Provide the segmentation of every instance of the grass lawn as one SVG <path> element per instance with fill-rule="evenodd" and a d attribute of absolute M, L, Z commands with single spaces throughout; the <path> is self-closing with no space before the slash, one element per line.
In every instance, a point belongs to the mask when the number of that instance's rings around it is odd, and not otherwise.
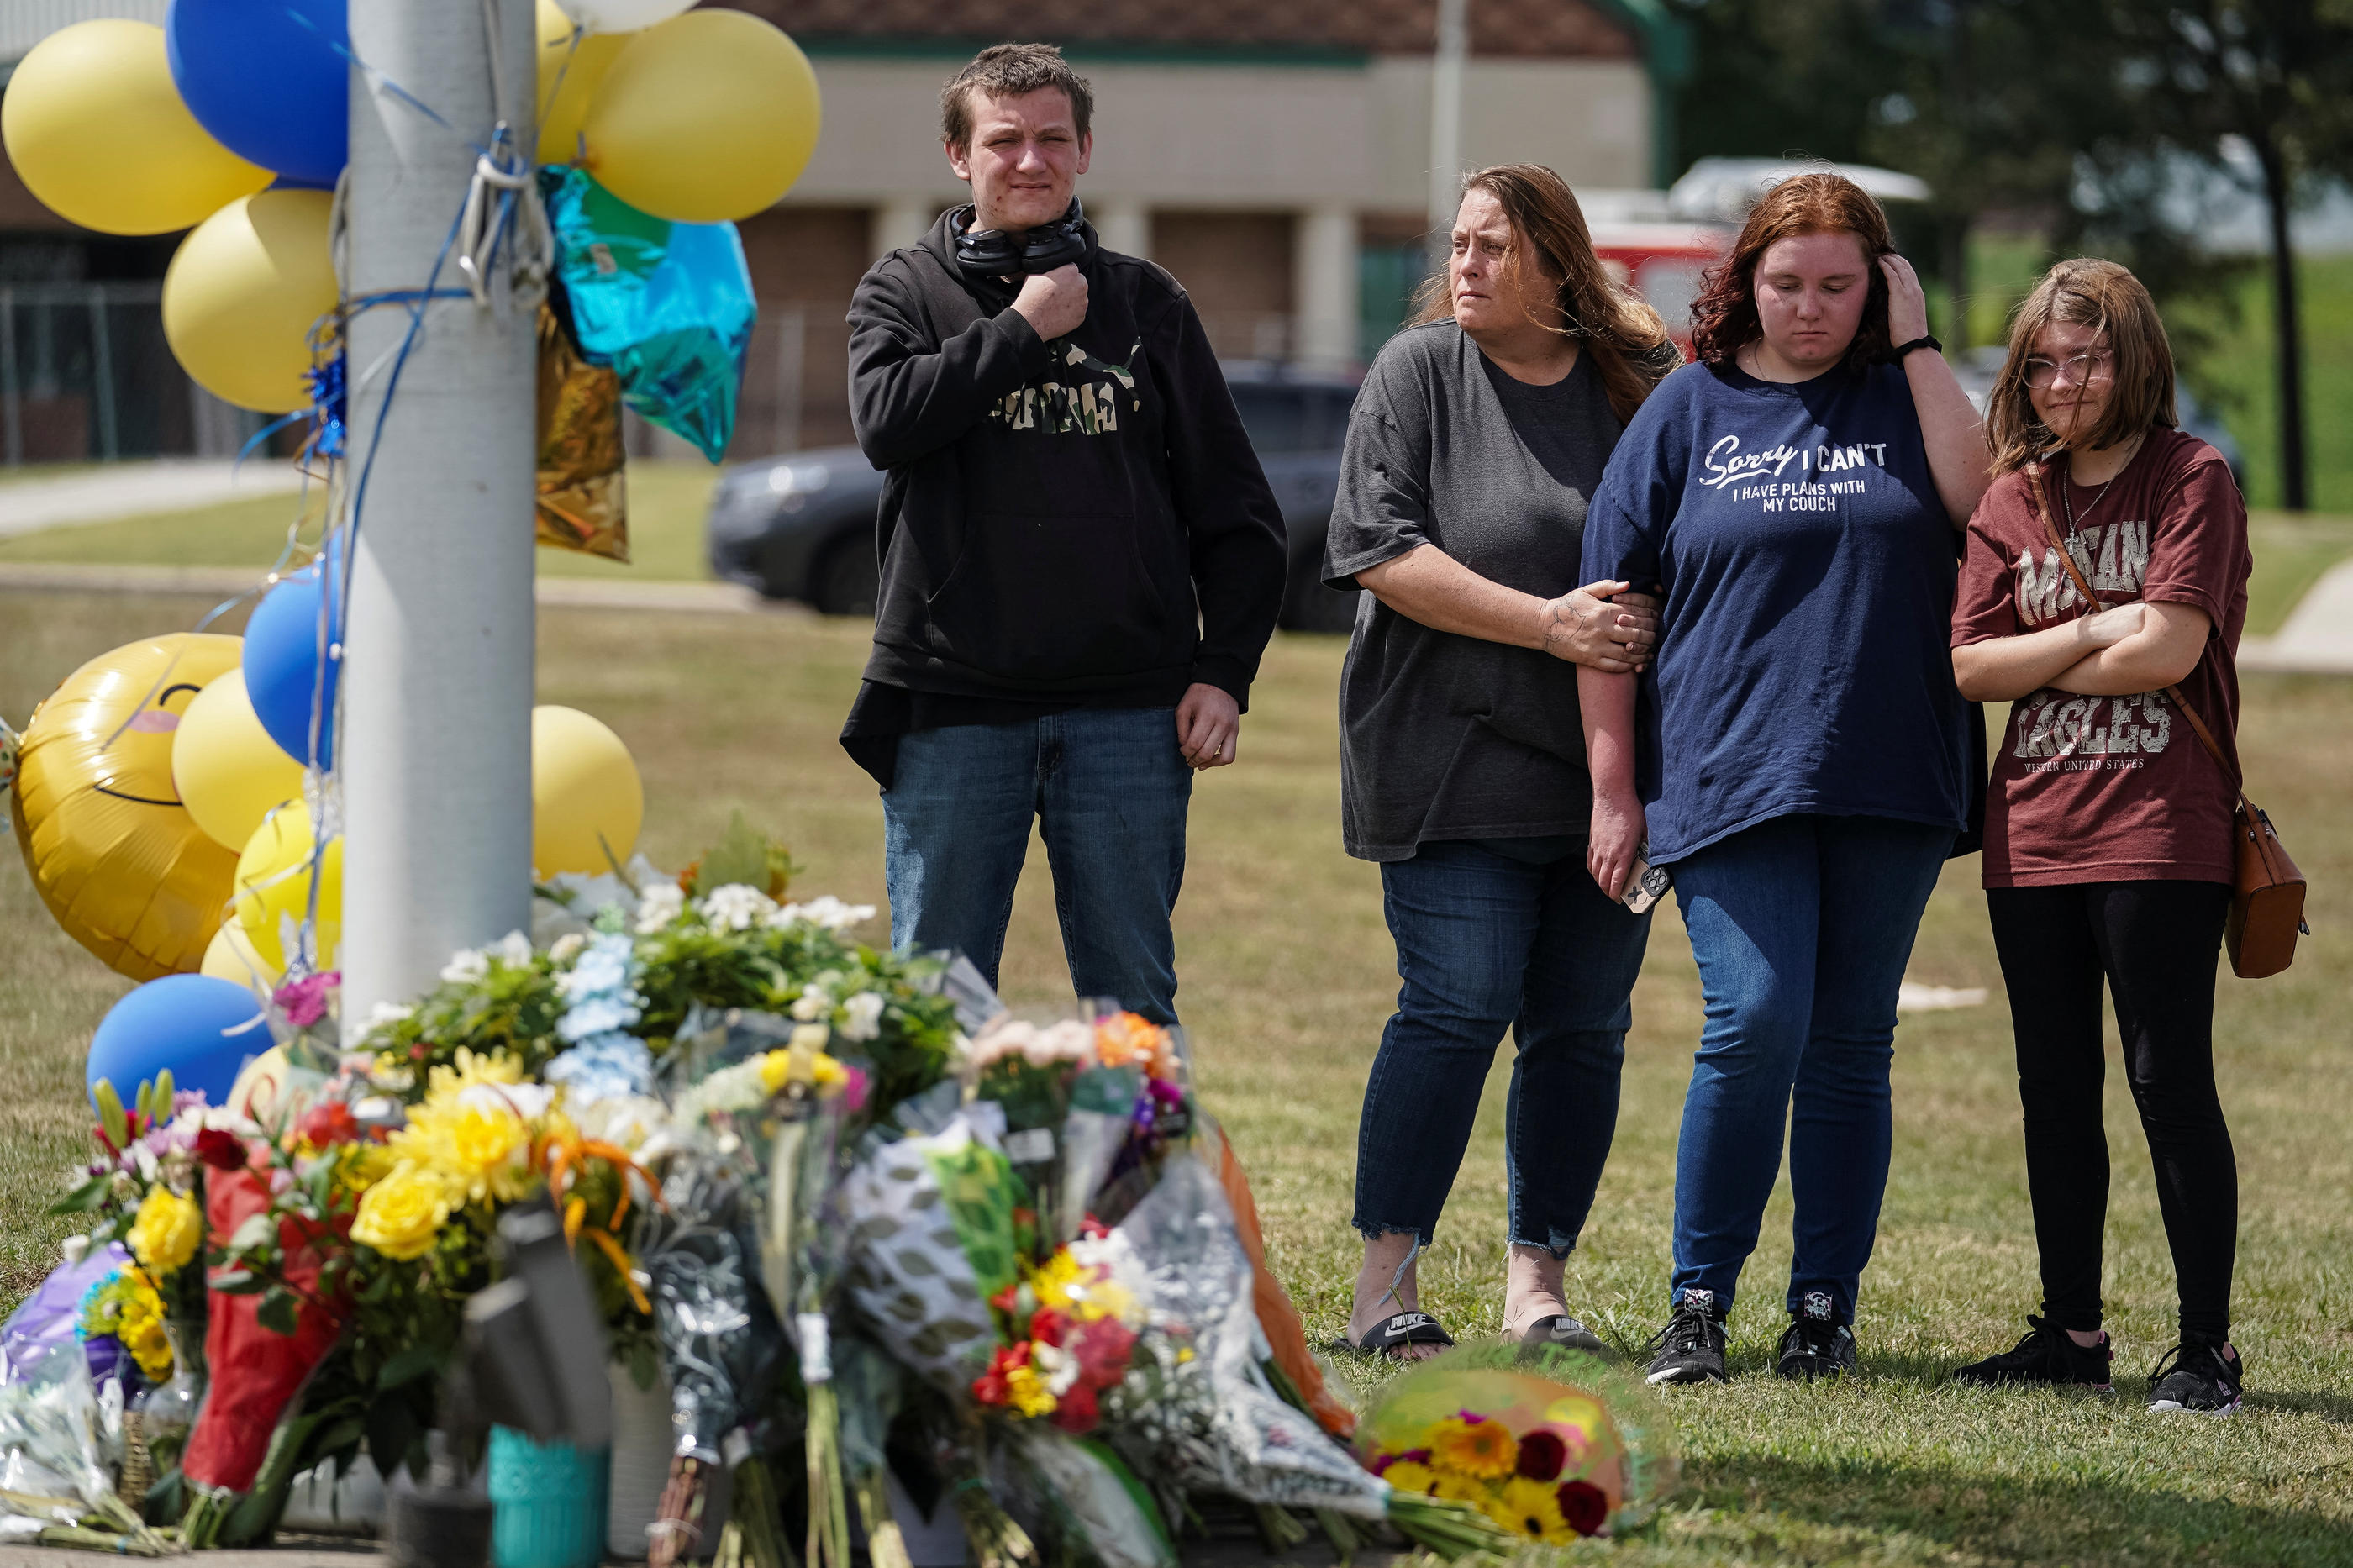
<path fill-rule="evenodd" d="M 1767 1372 L 1788 1247 L 1787 1198 L 1776 1200 L 1734 1329 L 1735 1384 L 1672 1393 L 1691 1480 L 1653 1534 L 1575 1555 L 1629 1563 L 2353 1564 L 2353 1234 L 2346 1212 L 2353 1180 L 2353 1082 L 2345 1070 L 2347 992 L 2353 964 L 2353 834 L 2341 783 L 2353 770 L 2353 685 L 2253 677 L 2242 738 L 2253 778 L 2315 884 L 2314 935 L 2288 975 L 2255 984 L 2224 978 L 2218 1047 L 2243 1183 L 2237 1335 L 2253 1372 L 2249 1410 L 2226 1423 L 2146 1415 L 2139 1374 L 2170 1342 L 2171 1277 L 2141 1135 L 2120 1087 L 2108 1097 L 2116 1174 L 2107 1273 L 2123 1391 L 2112 1400 L 1963 1391 L 1941 1385 L 1946 1368 L 2012 1342 L 2036 1300 L 2010 1035 L 1972 859 L 1952 867 L 1930 908 L 1912 968 L 1918 981 L 1995 988 L 1993 1005 L 1906 1017 L 1898 1038 L 1895 1166 L 1860 1321 L 1867 1375 L 1845 1386 L 1785 1387 Z M 1206 1095 L 1250 1160 L 1277 1266 L 1321 1341 L 1342 1327 L 1356 1242 L 1347 1226 L 1358 1096 L 1396 986 L 1376 870 L 1338 848 L 1334 696 L 1341 643 L 1285 636 L 1271 647 L 1245 730 L 1241 764 L 1199 782 L 1179 931 L 1183 1011 L 1198 1044 Z M 816 620 L 550 611 L 540 621 L 540 694 L 603 716 L 630 742 L 647 776 L 649 853 L 678 865 L 716 836 L 734 807 L 789 836 L 809 891 L 881 903 L 881 817 L 873 789 L 832 742 L 866 649 L 861 627 Z M 79 1063 L 90 1028 L 123 987 L 54 928 L 14 863 L 0 871 L 0 1267 L 10 1300 L 37 1279 L 64 1229 L 40 1214 L 80 1139 Z M 1623 1344 L 1640 1341 L 1662 1315 L 1676 1122 L 1700 1016 L 1689 948 L 1671 909 L 1660 916 L 1637 998 L 1614 1155 L 1570 1277 L 1573 1303 Z M 183 625 L 204 607 L 192 600 L 0 594 L 0 710 L 17 720 L 70 668 L 136 628 Z M 1461 1334 L 1499 1325 L 1503 1223 L 1500 1068 L 1434 1250 L 1424 1264 L 1425 1302 Z M 1017 1002 L 1068 992 L 1040 854 L 1015 910 L 1004 985 Z"/>
<path fill-rule="evenodd" d="M 251 567 L 259 573 L 276 561 L 291 531 L 311 545 L 319 536 L 320 500 L 289 494 L 227 502 L 205 508 L 48 530 L 0 541 L 0 563 L 34 562 Z M 629 464 L 631 566 L 552 547 L 537 552 L 542 574 L 596 578 L 638 577 L 695 580 L 707 579 L 702 527 L 709 494 L 719 470 L 701 461 L 639 459 Z"/>

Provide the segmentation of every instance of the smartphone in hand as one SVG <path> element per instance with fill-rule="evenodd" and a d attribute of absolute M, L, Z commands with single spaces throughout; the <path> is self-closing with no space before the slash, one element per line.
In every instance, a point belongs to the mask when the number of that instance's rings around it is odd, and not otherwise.
<path fill-rule="evenodd" d="M 1667 868 L 1651 866 L 1648 861 L 1649 846 L 1646 838 L 1638 847 L 1620 900 L 1630 912 L 1640 915 L 1649 911 L 1672 886 L 1671 875 Z"/>

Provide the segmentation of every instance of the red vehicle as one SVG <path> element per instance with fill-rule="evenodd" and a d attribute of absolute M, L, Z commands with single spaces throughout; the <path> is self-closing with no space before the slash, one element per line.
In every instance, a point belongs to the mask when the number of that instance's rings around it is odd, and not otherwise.
<path fill-rule="evenodd" d="M 1590 225 L 1596 252 L 1617 282 L 1631 285 L 1661 314 L 1686 360 L 1691 356 L 1691 307 L 1699 293 L 1703 271 L 1720 263 L 1729 253 L 1737 231 L 1732 226 L 1704 223 L 1599 220 Z"/>

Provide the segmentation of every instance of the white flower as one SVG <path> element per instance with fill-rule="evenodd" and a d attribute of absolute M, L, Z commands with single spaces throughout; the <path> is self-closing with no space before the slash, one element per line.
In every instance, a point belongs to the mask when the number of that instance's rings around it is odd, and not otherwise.
<path fill-rule="evenodd" d="M 548 949 L 550 958 L 559 963 L 569 961 L 586 945 L 586 936 L 582 932 L 575 931 L 567 932 L 555 940 Z"/>
<path fill-rule="evenodd" d="M 798 922 L 812 924 L 828 931 L 841 931 L 871 920 L 877 911 L 873 905 L 849 905 L 833 895 L 822 895 L 807 904 L 792 903 L 775 910 L 769 916 L 767 923 L 779 926 Z"/>
<path fill-rule="evenodd" d="M 489 956 L 510 966 L 521 967 L 529 964 L 533 961 L 533 950 L 529 935 L 520 930 L 512 931 L 486 950 Z"/>
<path fill-rule="evenodd" d="M 776 910 L 776 902 L 761 890 L 744 884 L 729 884 L 716 889 L 698 901 L 698 908 L 712 929 L 732 931 L 746 931 L 766 922 Z"/>
<path fill-rule="evenodd" d="M 833 1005 L 831 999 L 821 990 L 812 985 L 795 1000 L 789 1010 L 792 1017 L 800 1022 L 812 1022 L 823 1019 L 831 1012 Z"/>
<path fill-rule="evenodd" d="M 845 1017 L 839 1030 L 845 1040 L 865 1041 L 876 1038 L 880 1033 L 880 1020 L 887 1001 L 880 993 L 865 991 L 851 995 L 842 1006 Z"/>
<path fill-rule="evenodd" d="M 661 882 L 646 888 L 638 905 L 634 929 L 638 934 L 654 934 L 669 925 L 684 909 L 685 896 L 674 882 Z"/>
<path fill-rule="evenodd" d="M 545 1115 L 554 1102 L 556 1089 L 541 1083 L 496 1084 L 476 1083 L 460 1091 L 456 1102 L 462 1108 L 494 1110 L 505 1110 L 526 1121 L 534 1121 Z"/>
<path fill-rule="evenodd" d="M 365 1020 L 365 1027 L 369 1032 L 398 1025 L 415 1015 L 414 1005 L 378 1000 L 372 1007 Z"/>
<path fill-rule="evenodd" d="M 488 956 L 480 950 L 464 949 L 456 952 L 439 972 L 439 979 L 445 983 L 470 984 L 486 976 L 489 969 Z"/>

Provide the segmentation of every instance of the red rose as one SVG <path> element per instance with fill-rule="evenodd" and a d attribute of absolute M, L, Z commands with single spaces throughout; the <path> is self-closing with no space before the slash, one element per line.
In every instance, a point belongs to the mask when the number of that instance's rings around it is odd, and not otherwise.
<path fill-rule="evenodd" d="M 1555 1496 L 1566 1521 L 1580 1536 L 1589 1536 L 1597 1532 L 1607 1521 L 1609 1507 L 1606 1494 L 1592 1483 L 1582 1480 L 1572 1480 L 1560 1485 Z"/>
<path fill-rule="evenodd" d="M 195 1155 L 205 1164 L 224 1172 L 246 1169 L 249 1160 L 248 1151 L 242 1141 L 226 1130 L 207 1127 L 199 1130 L 195 1145 Z"/>
<path fill-rule="evenodd" d="M 1518 1476 L 1542 1482 L 1551 1482 L 1558 1477 L 1566 1460 L 1566 1445 L 1556 1433 L 1539 1429 L 1529 1433 L 1520 1438 L 1517 1469 Z"/>
<path fill-rule="evenodd" d="M 1056 1408 L 1050 1417 L 1053 1424 L 1074 1436 L 1082 1436 L 1094 1428 L 1100 1416 L 1095 1390 L 1082 1380 L 1060 1397 Z"/>
<path fill-rule="evenodd" d="M 334 1143 L 358 1141 L 364 1134 L 364 1131 L 347 1105 L 340 1101 L 329 1100 L 313 1106 L 300 1118 L 297 1126 L 298 1135 L 315 1147 L 322 1148 Z"/>
<path fill-rule="evenodd" d="M 1126 1372 L 1136 1341 L 1135 1333 L 1115 1319 L 1103 1319 L 1082 1325 L 1070 1347 L 1081 1365 L 1082 1381 L 1097 1387 L 1108 1387 L 1119 1382 Z"/>
<path fill-rule="evenodd" d="M 1064 1344 L 1068 1329 L 1068 1321 L 1064 1316 L 1048 1308 L 1041 1307 L 1033 1313 L 1029 1328 L 1029 1338 L 1033 1342 L 1057 1347 Z"/>

